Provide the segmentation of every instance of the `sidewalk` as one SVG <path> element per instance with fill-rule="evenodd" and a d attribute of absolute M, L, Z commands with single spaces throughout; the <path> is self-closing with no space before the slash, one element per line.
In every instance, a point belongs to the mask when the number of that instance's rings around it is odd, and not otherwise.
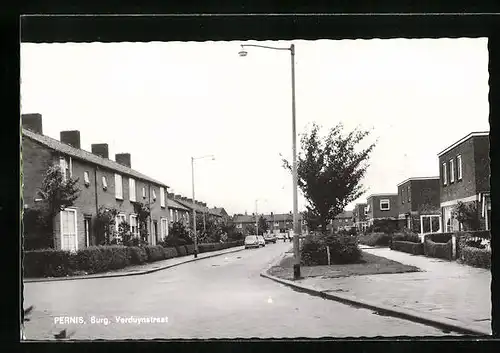
<path fill-rule="evenodd" d="M 341 278 L 308 277 L 292 283 L 321 294 L 328 294 L 331 298 L 345 299 L 349 302 L 371 303 L 373 307 L 377 306 L 387 311 L 400 312 L 409 318 L 421 318 L 428 322 L 444 323 L 450 327 L 462 328 L 487 335 L 491 335 L 491 271 L 484 269 L 476 268 L 454 262 L 420 256 L 413 255 L 384 248 L 373 248 L 366 246 L 362 246 L 363 251 L 408 265 L 415 266 L 423 271 L 394 274 L 385 274 L 354 276 Z"/>
<path fill-rule="evenodd" d="M 58 277 L 42 278 L 24 278 L 23 283 L 38 282 L 45 282 L 56 281 L 90 279 L 114 277 L 119 277 L 137 275 L 141 275 L 151 273 L 172 267 L 191 262 L 213 257 L 244 250 L 244 245 L 232 248 L 204 253 L 200 253 L 195 260 L 194 255 L 189 255 L 148 263 L 141 265 L 128 266 L 128 267 L 112 271 L 94 274 L 79 276 Z"/>

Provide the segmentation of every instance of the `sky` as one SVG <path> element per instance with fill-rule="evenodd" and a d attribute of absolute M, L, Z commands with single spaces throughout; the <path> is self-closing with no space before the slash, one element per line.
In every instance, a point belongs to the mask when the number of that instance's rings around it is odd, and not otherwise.
<path fill-rule="evenodd" d="M 189 42 L 21 44 L 21 113 L 42 113 L 44 135 L 59 139 L 60 130 L 80 130 L 82 148 L 89 151 L 92 143 L 109 143 L 110 159 L 117 153 L 131 153 L 132 168 L 167 184 L 170 191 L 191 198 L 191 157 L 214 155 L 216 160 L 200 159 L 195 162 L 195 197 L 213 207 L 224 207 L 229 214 L 249 212 L 276 213 L 291 212 L 293 207 L 292 176 L 282 166 L 280 154 L 291 161 L 292 144 L 291 64 L 289 52 L 248 47 L 246 58 L 238 55 L 242 43 L 288 47 L 293 41 L 296 51 L 296 117 L 298 138 L 314 121 L 322 126 L 324 133 L 341 121 L 347 132 L 357 127 L 372 131 L 366 142 L 378 141 L 369 161 L 370 166 L 362 182 L 367 192 L 347 208 L 375 193 L 396 193 L 398 183 L 409 177 L 439 176 L 437 153 L 471 132 L 489 130 L 487 38 L 461 39 L 400 39 L 237 42 Z M 299 211 L 304 209 L 306 202 L 299 190 Z"/>

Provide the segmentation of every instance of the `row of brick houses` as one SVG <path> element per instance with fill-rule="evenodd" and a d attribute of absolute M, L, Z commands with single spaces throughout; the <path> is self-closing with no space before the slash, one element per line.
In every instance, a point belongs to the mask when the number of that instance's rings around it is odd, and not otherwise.
<path fill-rule="evenodd" d="M 352 225 L 361 232 L 379 220 L 392 220 L 396 223 L 398 228 L 406 228 L 421 234 L 462 230 L 463 226 L 453 217 L 453 211 L 458 202 L 468 204 L 475 203 L 481 228 L 488 231 L 491 227 L 490 170 L 489 155 L 489 132 L 472 132 L 446 148 L 438 154 L 439 168 L 439 176 L 431 177 L 414 177 L 406 179 L 397 185 L 397 193 L 375 194 L 369 196 L 366 203 L 356 204 L 352 212 Z M 343 217 L 339 214 L 338 221 Z"/>
<path fill-rule="evenodd" d="M 269 230 L 269 232 L 276 234 L 282 233 L 286 233 L 290 232 L 293 228 L 293 215 L 291 212 L 282 214 L 276 214 L 272 212 L 269 214 L 258 214 L 256 217 L 255 213 L 250 215 L 246 213 L 244 214 L 238 214 L 234 215 L 232 220 L 235 225 L 237 230 L 245 234 L 247 226 L 254 226 L 260 217 L 262 216 L 265 220 Z M 302 232 L 303 234 L 306 230 L 305 222 L 302 220 L 302 216 L 299 212 L 299 221 L 302 226 Z"/>
<path fill-rule="evenodd" d="M 208 208 L 206 203 L 173 194 L 168 192 L 169 185 L 149 177 L 133 169 L 131 165 L 131 155 L 127 153 L 116 154 L 114 161 L 110 159 L 108 145 L 104 143 L 91 144 L 91 153 L 80 148 L 80 131 L 61 131 L 59 141 L 43 134 L 41 114 L 23 114 L 22 119 L 23 209 L 33 208 L 39 202 L 38 191 L 47 169 L 55 164 L 60 166 L 64 178 L 74 177 L 79 179 L 78 186 L 81 191 L 73 206 L 63 210 L 54 222 L 54 248 L 59 249 L 77 250 L 89 246 L 96 245 L 96 238 L 94 234 L 92 224 L 100 208 L 112 208 L 118 211 L 115 225 L 117 229 L 119 224 L 125 221 L 130 224 L 132 234 L 139 235 L 138 222 L 134 207 L 135 203 L 142 202 L 150 205 L 150 214 L 148 227 L 149 243 L 154 245 L 168 235 L 169 226 L 172 222 L 179 221 L 189 224 L 193 209 L 200 214 L 221 220 L 229 217 L 223 208 Z"/>

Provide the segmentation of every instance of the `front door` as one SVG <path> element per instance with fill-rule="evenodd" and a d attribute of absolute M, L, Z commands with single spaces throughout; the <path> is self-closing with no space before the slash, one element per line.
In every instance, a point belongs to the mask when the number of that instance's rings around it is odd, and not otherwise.
<path fill-rule="evenodd" d="M 66 209 L 60 212 L 60 223 L 61 245 L 61 249 L 64 250 L 76 251 L 78 249 L 77 234 L 77 215 L 75 209 Z"/>

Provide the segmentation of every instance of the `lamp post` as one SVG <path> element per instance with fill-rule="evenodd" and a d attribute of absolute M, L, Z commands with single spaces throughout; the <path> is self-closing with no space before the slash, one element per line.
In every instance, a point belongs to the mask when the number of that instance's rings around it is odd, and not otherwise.
<path fill-rule="evenodd" d="M 195 157 L 191 157 L 192 175 L 192 191 L 193 221 L 193 227 L 194 235 L 193 233 L 194 241 L 194 258 L 197 258 L 198 250 L 197 237 L 196 222 L 196 218 L 195 197 L 194 168 L 194 164 L 195 160 L 210 158 L 215 161 L 215 156 L 211 155 L 205 155 L 207 156 Z"/>
<path fill-rule="evenodd" d="M 291 56 L 291 71 L 292 105 L 292 166 L 293 188 L 293 226 L 294 234 L 293 239 L 294 261 L 294 279 L 300 279 L 300 262 L 299 241 L 299 237 L 301 232 L 301 228 L 298 221 L 298 181 L 296 147 L 296 113 L 295 90 L 295 47 L 293 43 L 288 47 L 275 47 L 250 44 L 242 44 L 239 55 L 243 57 L 247 56 L 248 53 L 245 49 L 245 47 L 253 47 L 274 50 L 285 50 L 290 52 Z"/>

